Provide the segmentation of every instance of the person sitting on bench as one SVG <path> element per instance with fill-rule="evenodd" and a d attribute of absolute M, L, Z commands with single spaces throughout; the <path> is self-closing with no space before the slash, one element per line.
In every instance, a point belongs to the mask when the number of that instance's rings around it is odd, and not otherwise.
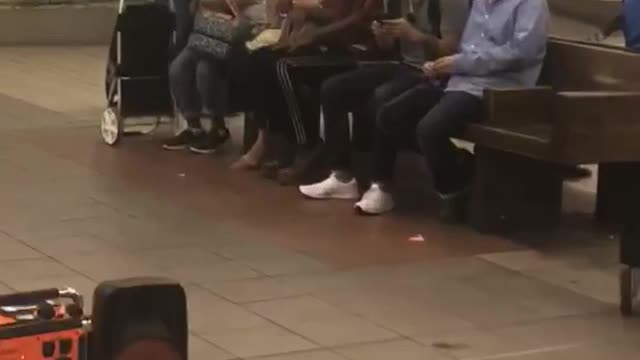
<path fill-rule="evenodd" d="M 216 148 L 229 139 L 230 135 L 225 123 L 228 102 L 227 95 L 228 84 L 227 80 L 229 67 L 228 60 L 218 60 L 207 54 L 203 53 L 184 44 L 184 35 L 189 26 L 183 8 L 180 17 L 180 42 L 176 44 L 183 47 L 179 54 L 170 65 L 169 74 L 170 86 L 177 110 L 187 122 L 187 128 L 177 135 L 165 141 L 163 148 L 170 150 L 180 150 L 188 147 L 192 152 L 206 154 L 215 152 Z M 196 0 L 190 5 L 195 9 L 191 11 L 232 13 L 223 0 Z M 265 0 L 235 0 L 239 9 L 244 13 Z M 202 115 L 212 120 L 212 129 L 207 134 L 203 128 L 201 122 Z M 248 14 L 244 15 L 251 21 L 257 23 L 264 21 L 264 16 L 255 17 Z"/>
<path fill-rule="evenodd" d="M 624 26 L 623 24 L 626 46 L 630 49 L 640 53 L 640 0 L 624 0 L 623 8 L 624 20 Z"/>
<path fill-rule="evenodd" d="M 539 77 L 546 52 L 549 21 L 550 16 L 546 0 L 489 0 L 474 1 L 458 54 L 441 58 L 426 68 L 429 76 L 435 78 L 450 76 L 446 90 L 431 110 L 418 121 L 415 131 L 419 147 L 433 176 L 435 189 L 442 201 L 441 214 L 445 219 L 457 220 L 451 216 L 459 215 L 471 183 L 472 173 L 468 158 L 470 154 L 456 147 L 450 138 L 464 130 L 466 123 L 481 118 L 483 90 L 487 88 L 521 88 L 534 87 Z M 389 198 L 389 193 L 383 196 Z"/>
<path fill-rule="evenodd" d="M 433 97 L 429 92 L 439 93 L 438 85 L 426 81 L 421 67 L 429 60 L 452 54 L 456 49 L 467 19 L 469 0 L 405 0 L 401 2 L 393 2 L 402 8 L 389 7 L 390 12 L 386 17 L 395 20 L 381 20 L 373 22 L 372 29 L 381 48 L 391 49 L 395 44 L 399 45 L 400 61 L 365 65 L 359 69 L 332 77 L 322 85 L 322 104 L 325 127 L 325 141 L 330 165 L 333 170 L 327 179 L 316 184 L 300 186 L 301 193 L 309 198 L 320 199 L 345 199 L 354 200 L 360 197 L 357 183 L 351 171 L 348 113 L 370 101 L 371 112 L 379 122 L 382 115 L 401 113 L 407 115 L 424 101 L 421 97 Z M 390 202 L 369 201 L 380 188 L 375 182 L 356 207 L 368 214 L 381 213 L 390 209 Z M 377 167 L 393 168 L 394 158 L 376 156 Z M 414 117 L 421 116 L 428 108 L 419 111 Z M 419 89 L 410 90 L 419 84 Z"/>
<path fill-rule="evenodd" d="M 297 81 L 290 76 L 289 69 L 292 59 L 310 59 L 316 62 L 323 57 L 341 61 L 345 67 L 356 65 L 350 50 L 351 45 L 369 42 L 370 35 L 366 28 L 375 14 L 382 11 L 381 0 L 281 0 L 281 8 L 283 12 L 288 12 L 287 19 L 293 30 L 281 43 L 275 46 L 258 49 L 250 55 L 247 68 L 251 75 L 247 90 L 252 94 L 257 126 L 259 130 L 257 139 L 249 151 L 231 166 L 235 169 L 256 169 L 263 159 L 265 153 L 266 131 L 283 134 L 289 146 L 298 148 L 310 146 L 314 139 L 310 139 L 299 115 L 292 118 L 292 104 L 296 102 Z M 277 161 L 272 164 L 263 164 L 277 173 L 294 162 L 295 154 L 291 160 Z M 308 69 L 304 77 L 320 76 L 328 70 L 321 66 Z M 316 68 L 321 74 L 312 74 Z"/>

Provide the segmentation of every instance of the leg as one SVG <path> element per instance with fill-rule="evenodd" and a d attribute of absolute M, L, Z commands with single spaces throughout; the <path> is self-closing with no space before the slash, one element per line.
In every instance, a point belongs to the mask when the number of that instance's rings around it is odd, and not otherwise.
<path fill-rule="evenodd" d="M 176 136 L 166 141 L 163 145 L 164 149 L 173 150 L 184 149 L 202 136 L 202 130 L 200 120 L 201 105 L 198 96 L 196 86 L 196 71 L 200 57 L 196 52 L 188 48 L 184 48 L 182 51 L 170 65 L 169 74 L 169 81 L 172 95 L 174 99 L 177 110 L 183 115 L 189 128 Z"/>
<path fill-rule="evenodd" d="M 278 63 L 278 74 L 280 86 L 288 105 L 288 119 L 292 121 L 293 127 L 298 135 L 297 145 L 313 145 L 319 138 L 317 121 L 305 121 L 305 115 L 309 113 L 301 109 L 307 105 L 311 105 L 317 114 L 319 104 L 309 104 L 309 98 L 308 94 L 301 94 L 300 90 L 304 88 L 316 89 L 328 78 L 354 68 L 356 65 L 350 56 L 342 55 L 322 55 L 313 56 L 300 56 L 283 58 Z"/>
<path fill-rule="evenodd" d="M 374 156 L 376 167 L 374 177 L 374 181 L 387 184 L 392 182 L 395 163 L 398 147 L 404 147 L 415 148 L 415 140 L 416 126 L 421 119 L 439 100 L 442 96 L 442 90 L 427 82 L 424 82 L 408 90 L 378 108 L 376 119 L 376 130 L 374 134 Z"/>
<path fill-rule="evenodd" d="M 481 100 L 473 95 L 461 92 L 450 92 L 445 94 L 438 103 L 419 123 L 417 129 L 417 139 L 418 145 L 427 162 L 428 168 L 431 170 L 436 191 L 441 194 L 449 194 L 457 192 L 467 186 L 470 179 L 461 176 L 459 164 L 459 151 L 449 138 L 463 131 L 467 122 L 477 117 L 481 109 Z"/>
<path fill-rule="evenodd" d="M 329 164 L 333 170 L 339 170 L 343 172 L 350 172 L 350 157 L 351 153 L 349 133 L 348 113 L 360 104 L 364 103 L 371 93 L 370 89 L 374 88 L 387 81 L 398 71 L 397 66 L 382 65 L 363 68 L 332 77 L 323 83 L 321 94 L 325 131 L 325 141 L 328 152 Z"/>
<path fill-rule="evenodd" d="M 187 120 L 189 127 L 193 129 L 200 128 L 200 124 L 199 119 L 201 107 L 197 94 L 196 83 L 196 71 L 200 57 L 196 52 L 186 47 L 171 64 L 169 71 L 169 78 L 171 91 L 175 100 L 177 109 L 184 115 Z"/>
<path fill-rule="evenodd" d="M 442 90 L 429 83 L 424 82 L 408 90 L 379 107 L 377 113 L 373 157 L 374 155 L 375 172 L 371 186 L 355 206 L 363 214 L 380 214 L 390 211 L 394 206 L 394 201 L 389 187 L 392 181 L 398 147 L 414 143 L 416 125 L 420 118 L 425 113 L 441 98 Z"/>
<path fill-rule="evenodd" d="M 196 75 L 196 82 L 201 104 L 203 105 L 203 114 L 211 118 L 214 122 L 214 126 L 221 128 L 226 128 L 224 119 L 227 112 L 228 96 L 228 86 L 225 74 L 224 63 L 210 59 L 203 59 L 197 64 Z"/>
<path fill-rule="evenodd" d="M 226 128 L 225 119 L 227 104 L 227 94 L 228 86 L 225 78 L 223 74 L 222 63 L 208 58 L 201 58 L 196 69 L 196 82 L 202 108 L 203 115 L 212 119 L 212 128 L 210 132 L 199 141 L 190 146 L 190 150 L 196 153 L 205 154 L 209 154 L 214 152 L 230 138 L 230 131 Z"/>
<path fill-rule="evenodd" d="M 351 151 L 349 135 L 348 113 L 360 103 L 365 103 L 371 92 L 370 89 L 386 81 L 397 72 L 399 66 L 391 65 L 382 65 L 363 68 L 334 76 L 324 82 L 322 86 L 321 97 L 325 128 L 325 146 L 329 160 L 329 164 L 333 171 L 331 175 L 325 180 L 311 185 L 300 186 L 301 193 L 308 197 L 318 199 L 358 199 L 358 188 L 351 171 L 350 160 Z"/>
<path fill-rule="evenodd" d="M 267 48 L 262 48 L 248 55 L 241 64 L 245 65 L 240 70 L 233 63 L 229 66 L 239 74 L 233 77 L 239 77 L 243 79 L 242 87 L 248 98 L 247 105 L 252 111 L 248 112 L 249 116 L 245 116 L 245 122 L 250 122 L 250 124 L 245 124 L 245 128 L 254 128 L 256 135 L 252 144 L 245 144 L 247 151 L 243 156 L 231 165 L 231 169 L 240 170 L 255 169 L 263 159 L 265 154 L 267 138 L 267 130 L 276 131 L 280 129 L 271 129 L 272 122 L 268 120 L 269 113 L 267 104 L 273 100 L 270 96 L 273 90 L 274 83 L 277 87 L 277 79 L 275 69 L 275 63 L 280 53 Z"/>

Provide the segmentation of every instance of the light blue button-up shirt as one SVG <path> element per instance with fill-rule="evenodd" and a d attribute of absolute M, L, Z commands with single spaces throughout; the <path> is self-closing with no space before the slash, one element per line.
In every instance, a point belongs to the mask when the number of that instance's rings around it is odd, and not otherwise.
<path fill-rule="evenodd" d="M 536 86 L 546 51 L 549 17 L 549 12 L 546 0 L 474 0 L 472 9 L 460 43 L 458 54 L 454 55 L 454 69 L 446 90 L 451 91 L 462 91 L 481 97 L 484 88 L 515 88 Z"/>

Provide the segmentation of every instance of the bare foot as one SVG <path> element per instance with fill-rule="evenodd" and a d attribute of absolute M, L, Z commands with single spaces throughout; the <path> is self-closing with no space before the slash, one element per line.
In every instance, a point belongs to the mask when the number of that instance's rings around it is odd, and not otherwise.
<path fill-rule="evenodd" d="M 244 155 L 232 164 L 230 168 L 233 170 L 255 170 L 259 168 L 259 162 L 246 155 Z"/>

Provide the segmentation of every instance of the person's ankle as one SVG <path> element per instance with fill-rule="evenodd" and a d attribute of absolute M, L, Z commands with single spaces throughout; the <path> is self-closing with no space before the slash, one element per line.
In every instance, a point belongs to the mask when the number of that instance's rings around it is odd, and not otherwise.
<path fill-rule="evenodd" d="M 196 135 L 200 135 L 204 133 L 204 130 L 202 128 L 196 127 L 189 127 L 188 130 L 191 134 Z"/>
<path fill-rule="evenodd" d="M 387 193 L 391 193 L 393 185 L 392 181 L 388 180 L 373 180 L 370 185 L 377 185 L 383 192 Z"/>
<path fill-rule="evenodd" d="M 333 170 L 334 175 L 337 180 L 343 183 L 348 183 L 352 181 L 354 177 L 351 173 L 345 170 Z"/>

